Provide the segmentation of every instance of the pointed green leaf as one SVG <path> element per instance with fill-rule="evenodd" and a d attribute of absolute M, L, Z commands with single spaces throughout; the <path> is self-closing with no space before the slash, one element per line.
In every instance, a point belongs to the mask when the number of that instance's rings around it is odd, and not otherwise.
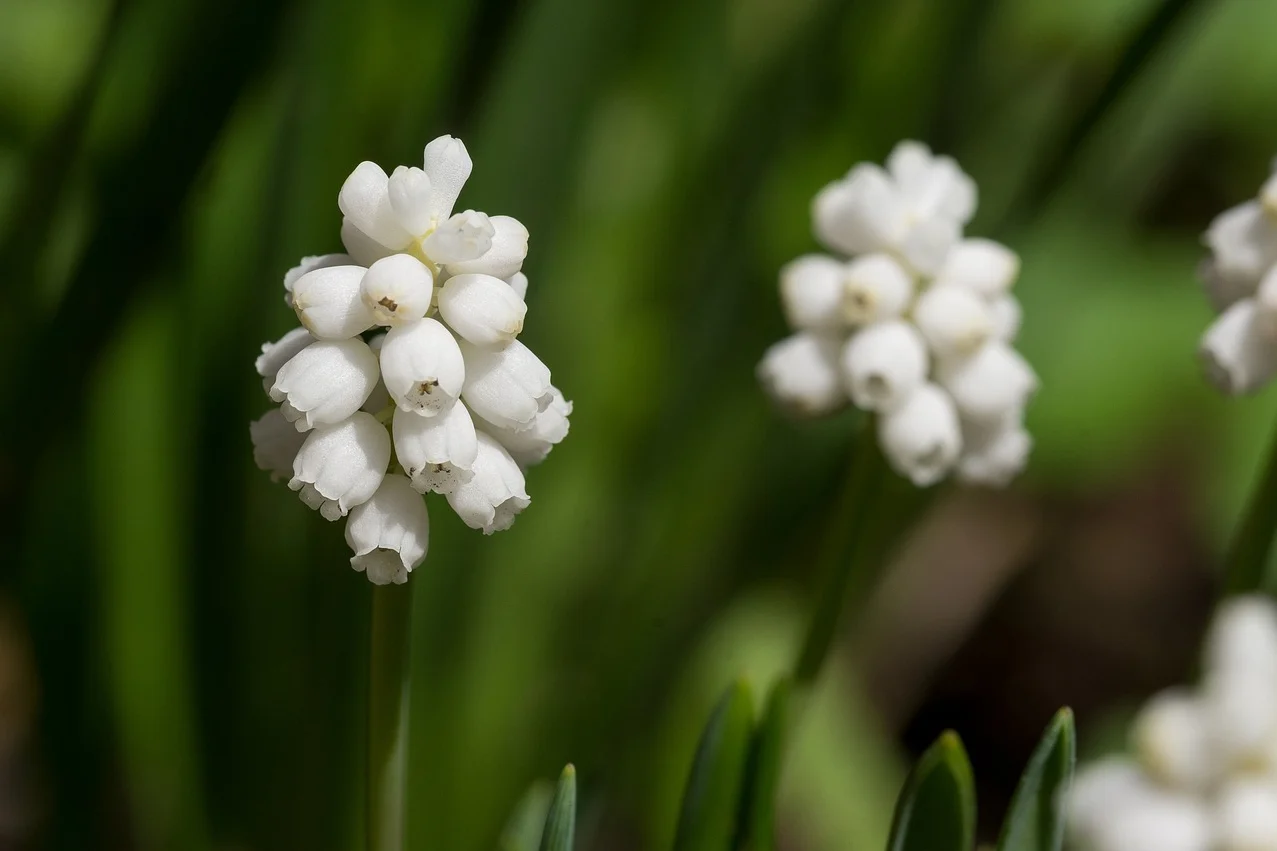
<path fill-rule="evenodd" d="M 574 843 L 576 796 L 575 770 L 573 764 L 568 764 L 561 774 L 555 794 L 547 815 L 540 845 L 540 851 L 572 851 Z"/>
<path fill-rule="evenodd" d="M 749 687 L 744 681 L 736 681 L 720 700 L 702 734 L 684 795 L 673 851 L 731 851 L 737 833 L 737 820 L 743 798 L 744 783 L 753 729 L 753 702 Z"/>
<path fill-rule="evenodd" d="M 543 779 L 534 782 L 520 800 L 511 814 L 504 828 L 499 841 L 500 851 L 538 851 L 539 846 L 555 787 L 548 781 Z"/>
<path fill-rule="evenodd" d="M 746 790 L 747 797 L 740 820 L 745 829 L 737 834 L 741 840 L 740 847 L 755 851 L 775 851 L 775 806 L 789 721 L 792 684 L 786 677 L 777 682 L 771 690 L 761 723 L 753 741 Z"/>
<path fill-rule="evenodd" d="M 956 733 L 947 730 L 920 758 L 909 775 L 897 803 L 887 851 L 971 851 L 975 842 L 976 814 L 974 780 L 970 763 L 960 739 Z"/>
<path fill-rule="evenodd" d="M 1070 709 L 1064 708 L 1057 713 L 1030 759 L 1012 800 L 997 847 L 999 851 L 1059 851 L 1063 842 L 1063 822 L 1060 800 L 1072 778 L 1076 758 L 1074 720 Z"/>

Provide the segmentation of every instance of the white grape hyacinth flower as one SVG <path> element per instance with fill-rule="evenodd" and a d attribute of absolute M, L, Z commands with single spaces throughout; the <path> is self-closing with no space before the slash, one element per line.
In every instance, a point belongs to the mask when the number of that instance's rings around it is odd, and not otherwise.
<path fill-rule="evenodd" d="M 254 365 L 268 395 L 278 406 L 250 424 L 254 461 L 275 480 L 284 479 L 305 504 L 329 520 L 346 519 L 346 539 L 354 554 L 350 564 L 375 584 L 402 583 L 426 556 L 429 528 L 425 494 L 441 493 L 466 524 L 487 534 L 507 529 L 530 503 L 524 470 L 541 462 L 568 434 L 572 404 L 551 382 L 550 369 L 519 339 L 527 314 L 527 278 L 521 270 L 528 248 L 528 231 L 516 218 L 454 208 L 474 165 L 461 141 L 445 135 L 427 144 L 420 167 L 400 166 L 389 173 L 369 161 L 356 166 L 338 194 L 344 252 L 305 257 L 284 275 L 284 299 L 302 325 L 263 347 Z M 840 311 L 847 285 L 838 262 L 833 284 Z"/>
<path fill-rule="evenodd" d="M 863 162 L 816 194 L 812 209 L 814 234 L 832 254 L 806 254 L 781 268 L 780 295 L 785 317 L 794 334 L 767 349 L 756 371 L 761 384 L 781 407 L 799 417 L 834 413 L 849 403 L 878 417 L 879 444 L 892 468 L 922 488 L 953 474 L 965 484 L 1006 487 L 1027 465 L 1033 442 L 1024 424 L 1025 409 L 1038 386 L 1037 375 L 1013 347 L 1023 316 L 1012 289 L 1021 267 L 1013 250 L 990 239 L 964 236 L 963 229 L 975 212 L 977 194 L 974 182 L 948 157 L 934 155 L 924 144 L 905 141 L 892 150 L 885 168 Z M 1273 317 L 1277 328 L 1277 282 L 1273 283 Z"/>
<path fill-rule="evenodd" d="M 1208 297 L 1219 315 L 1202 336 L 1199 352 L 1207 379 L 1227 395 L 1251 394 L 1267 385 L 1277 373 L 1277 165 L 1255 198 L 1221 213 L 1210 223 L 1203 240 L 1211 254 L 1198 271 Z"/>
<path fill-rule="evenodd" d="M 1146 849 L 1184 849 L 1188 851 L 1266 851 L 1277 848 L 1277 606 L 1267 597 L 1257 595 L 1232 599 L 1221 606 L 1209 631 L 1203 653 L 1201 685 L 1169 689 L 1152 697 L 1137 715 L 1131 730 L 1132 754 L 1110 756 L 1080 769 L 1066 800 L 1068 845 L 1076 851 L 1142 851 Z"/>

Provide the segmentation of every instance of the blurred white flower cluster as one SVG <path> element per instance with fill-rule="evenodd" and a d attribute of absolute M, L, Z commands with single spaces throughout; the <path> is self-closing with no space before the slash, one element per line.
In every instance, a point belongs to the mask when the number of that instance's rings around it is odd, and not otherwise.
<path fill-rule="evenodd" d="M 878 442 L 893 468 L 919 486 L 932 485 L 953 470 L 961 481 L 1003 486 L 1024 468 L 1032 442 L 1023 424 L 1024 407 L 1038 385 L 1036 374 L 1012 346 L 1020 324 L 1020 306 L 1010 291 L 1020 269 L 1018 256 L 992 240 L 963 237 L 963 228 L 976 210 L 976 186 L 951 158 L 933 155 L 924 144 L 906 141 L 895 146 L 884 168 L 864 162 L 820 191 L 813 202 L 814 231 L 821 242 L 840 257 L 814 253 L 794 260 L 780 271 L 780 293 L 787 321 L 795 333 L 768 349 L 757 369 L 760 380 L 778 403 L 799 416 L 817 416 L 833 412 L 848 402 L 877 414 Z"/>
<path fill-rule="evenodd" d="M 1206 332 L 1201 343 L 1200 352 L 1208 377 L 1223 392 L 1236 395 L 1252 392 L 1267 384 L 1277 372 L 1277 162 L 1273 172 L 1256 198 L 1221 213 L 1211 224 L 1204 239 L 1212 255 L 1202 265 L 1200 273 L 1207 292 L 1219 316 Z"/>
<path fill-rule="evenodd" d="M 1132 729 L 1134 757 L 1111 757 L 1081 769 L 1069 797 L 1069 833 L 1071 846 L 1082 851 L 1277 851 L 1277 606 L 1266 597 L 1238 598 L 1224 604 L 1211 628 L 1204 653 L 1201 685 L 1156 694 L 1141 710 Z"/>
<path fill-rule="evenodd" d="M 329 520 L 346 517 L 346 539 L 355 553 L 350 563 L 376 584 L 402 583 L 426 555 L 429 527 L 423 493 L 441 493 L 466 524 L 487 533 L 506 529 L 529 503 L 524 474 L 566 436 L 571 405 L 551 383 L 550 371 L 517 337 L 524 325 L 527 279 L 520 271 L 527 249 L 528 232 L 516 219 L 468 210 L 454 215 L 453 208 L 473 165 L 462 141 L 445 135 L 426 145 L 423 168 L 399 166 L 390 176 L 372 162 L 361 163 L 344 183 L 337 200 L 344 217 L 341 234 L 347 253 L 305 258 L 284 277 L 285 299 L 303 326 L 264 346 L 255 366 L 271 399 L 280 405 L 250 426 L 257 464 L 298 492 L 303 502 Z"/>

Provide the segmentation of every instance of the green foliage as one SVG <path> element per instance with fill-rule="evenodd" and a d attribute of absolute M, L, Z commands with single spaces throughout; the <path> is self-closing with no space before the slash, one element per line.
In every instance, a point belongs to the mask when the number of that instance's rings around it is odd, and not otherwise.
<path fill-rule="evenodd" d="M 924 753 L 911 772 L 897 804 L 887 851 L 971 851 L 974 845 L 976 824 L 975 793 L 971 766 L 958 734 L 951 731 L 945 733 Z"/>
<path fill-rule="evenodd" d="M 570 764 L 563 769 L 552 801 L 549 807 L 539 845 L 539 851 L 573 851 L 576 819 L 576 775 L 574 766 Z"/>
<path fill-rule="evenodd" d="M 703 731 L 687 782 L 673 847 L 675 851 L 730 851 L 742 828 L 740 823 L 750 751 L 753 743 L 754 709 L 750 688 L 744 680 L 736 680 L 724 693 Z"/>
<path fill-rule="evenodd" d="M 793 686 L 789 678 L 781 678 L 771 689 L 763 715 L 751 745 L 748 774 L 746 780 L 746 796 L 739 819 L 738 845 L 748 851 L 773 851 L 776 845 L 776 802 L 790 730 Z"/>
<path fill-rule="evenodd" d="M 1010 805 L 997 847 L 999 851 L 1059 851 L 1063 844 L 1064 826 L 1062 798 L 1072 779 L 1076 758 L 1075 728 L 1071 710 L 1064 708 L 1056 715 L 1029 761 Z"/>

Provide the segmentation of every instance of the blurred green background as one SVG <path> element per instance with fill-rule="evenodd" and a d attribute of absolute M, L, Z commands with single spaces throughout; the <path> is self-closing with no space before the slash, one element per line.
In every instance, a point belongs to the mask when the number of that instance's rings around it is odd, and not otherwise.
<path fill-rule="evenodd" d="M 864 583 L 788 764 L 781 796 L 782 847 L 817 851 L 881 847 L 908 754 L 951 724 L 968 740 L 990 825 L 1053 708 L 1075 704 L 1085 741 L 1134 698 L 1185 675 L 1209 605 L 1215 557 L 1261 461 L 1277 398 L 1223 402 L 1201 381 L 1193 350 L 1211 315 L 1194 279 L 1200 233 L 1215 213 L 1254 194 L 1277 147 L 1277 4 L 1266 0 L 517 0 L 208 0 L 0 0 L 0 510 L 0 848 L 319 849 L 359 847 L 368 582 L 348 568 L 340 524 L 326 524 L 253 466 L 247 424 L 268 407 L 251 364 L 261 344 L 296 323 L 279 298 L 281 276 L 300 256 L 339 250 L 336 191 L 357 162 L 416 163 L 427 140 L 448 132 L 465 140 L 476 162 L 462 205 L 517 217 L 530 228 L 528 342 L 575 405 L 570 438 L 528 476 L 533 505 L 509 532 L 484 539 L 433 500 L 431 554 L 415 576 L 410 842 L 414 849 L 490 849 L 527 785 L 575 761 L 583 794 L 579 838 L 586 849 L 667 848 L 696 736 L 716 695 L 742 672 L 762 690 L 791 659 L 813 606 L 816 556 L 851 449 L 852 417 L 791 424 L 772 411 L 752 376 L 761 351 L 784 333 L 774 282 L 782 263 L 813 248 L 807 209 L 814 191 L 861 159 L 881 160 L 899 138 L 920 138 L 958 159 L 981 187 L 980 211 L 969 232 L 1007 239 L 1022 254 L 1023 350 L 1043 379 L 1028 421 L 1037 443 L 1029 472 L 1006 494 L 942 489 L 892 558 L 886 582 Z"/>

